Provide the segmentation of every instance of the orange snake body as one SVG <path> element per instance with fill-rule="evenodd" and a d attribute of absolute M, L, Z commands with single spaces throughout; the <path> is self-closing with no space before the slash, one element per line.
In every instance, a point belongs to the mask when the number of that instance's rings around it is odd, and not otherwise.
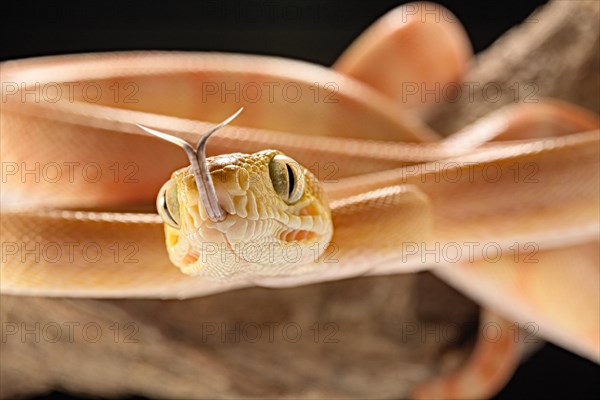
<path fill-rule="evenodd" d="M 251 285 L 284 287 L 365 275 L 408 272 L 435 267 L 435 273 L 498 313 L 522 322 L 537 321 L 539 334 L 597 362 L 600 358 L 598 308 L 599 137 L 597 116 L 567 104 L 552 101 L 512 106 L 486 118 L 443 140 L 410 112 L 398 107 L 398 82 L 413 80 L 444 83 L 456 81 L 464 71 L 469 52 L 463 33 L 456 24 L 407 22 L 394 23 L 394 11 L 357 40 L 332 69 L 273 57 L 159 52 L 112 53 L 51 57 L 2 63 L 1 153 L 2 157 L 2 294 L 45 296 L 179 298 L 205 295 Z M 176 134 L 189 140 L 242 104 L 247 111 L 210 141 L 208 154 L 251 152 L 272 148 L 283 151 L 314 172 L 324 184 L 330 203 L 335 230 L 331 246 L 306 274 L 217 281 L 185 276 L 170 264 L 165 251 L 161 219 L 148 207 L 172 171 L 188 164 L 179 150 L 138 130 L 135 122 Z M 439 43 L 440 52 L 418 51 L 419 43 Z M 447 68 L 419 68 L 439 58 Z M 459 257 L 442 253 L 441 249 L 460 252 Z"/>

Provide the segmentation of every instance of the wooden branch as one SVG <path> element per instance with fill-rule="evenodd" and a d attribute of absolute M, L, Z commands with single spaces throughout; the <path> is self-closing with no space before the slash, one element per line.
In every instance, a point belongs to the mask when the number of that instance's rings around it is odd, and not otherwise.
<path fill-rule="evenodd" d="M 600 114 L 600 23 L 600 1 L 568 1 L 556 0 L 537 11 L 522 24 L 508 32 L 478 57 L 473 68 L 467 75 L 460 95 L 456 96 L 456 101 L 443 104 L 431 117 L 429 123 L 436 130 L 445 134 L 450 134 L 494 110 L 508 104 L 531 101 L 538 101 L 545 97 L 563 99 Z"/>
<path fill-rule="evenodd" d="M 122 396 L 136 394 L 151 397 L 183 398 L 296 397 L 402 397 L 411 386 L 429 376 L 438 368 L 441 349 L 450 349 L 443 361 L 448 365 L 457 364 L 468 352 L 471 344 L 465 339 L 477 318 L 477 307 L 441 282 L 430 277 L 417 283 L 420 277 L 408 275 L 355 279 L 282 290 L 252 288 L 186 301 L 102 300 L 62 299 L 2 296 L 2 397 L 38 393 L 52 389 L 98 396 Z M 442 312 L 443 304 L 453 304 L 453 313 Z M 428 292 L 422 300 L 419 290 Z M 429 325 L 420 325 L 426 319 Z"/>

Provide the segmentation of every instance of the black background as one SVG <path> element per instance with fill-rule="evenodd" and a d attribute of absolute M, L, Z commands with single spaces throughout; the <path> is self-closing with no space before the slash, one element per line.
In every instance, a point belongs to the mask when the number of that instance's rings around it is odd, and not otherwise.
<path fill-rule="evenodd" d="M 21 2 L 3 3 L 0 7 L 1 33 L 0 60 L 55 54 L 138 49 L 220 51 L 276 55 L 330 65 L 352 41 L 371 23 L 391 8 L 407 2 L 398 0 L 356 1 L 339 1 L 239 1 L 206 1 L 189 3 L 173 2 L 158 5 L 145 2 Z M 521 366 L 509 385 L 498 395 L 496 399 L 528 398 L 563 399 L 600 398 L 600 367 L 552 345 L 548 345 Z M 521 22 L 546 0 L 467 1 L 461 0 L 444 0 L 439 2 L 452 11 L 465 26 L 475 51 L 481 51 L 512 26 Z M 59 392 L 43 398 L 63 398 Z"/>

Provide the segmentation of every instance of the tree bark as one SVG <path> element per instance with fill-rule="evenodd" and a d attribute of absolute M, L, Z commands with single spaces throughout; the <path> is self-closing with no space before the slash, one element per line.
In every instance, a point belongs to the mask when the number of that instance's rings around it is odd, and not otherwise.
<path fill-rule="evenodd" d="M 477 317 L 477 307 L 441 282 L 430 278 L 419 283 L 416 274 L 357 279 L 279 290 L 252 288 L 184 301 L 62 299 L 2 296 L 3 347 L 2 352 L 2 397 L 56 390 L 106 397 L 134 395 L 165 398 L 218 398 L 263 397 L 328 398 L 403 397 L 411 386 L 429 376 L 441 361 L 449 366 L 456 365 L 469 351 L 468 337 Z M 417 290 L 420 285 L 428 294 L 429 304 L 419 306 Z M 438 302 L 454 305 L 442 314 Z"/>
<path fill-rule="evenodd" d="M 600 114 L 600 23 L 600 2 L 594 0 L 584 1 L 555 0 L 535 12 L 525 21 L 505 34 L 490 47 L 479 55 L 456 96 L 447 96 L 449 101 L 437 108 L 428 121 L 434 129 L 446 135 L 453 133 L 483 116 L 505 105 L 523 102 L 537 102 L 546 97 L 561 99 L 586 108 Z"/>
<path fill-rule="evenodd" d="M 471 351 L 479 308 L 475 304 L 428 273 L 361 278 L 279 290 L 251 288 L 184 301 L 71 299 L 1 296 L 2 356 L 0 395 L 4 398 L 56 390 L 89 396 L 114 396 L 141 395 L 151 397 L 207 398 L 262 397 L 328 398 L 403 397 L 414 384 L 459 364 Z M 474 89 L 474 97 L 460 96 L 456 102 L 444 104 L 429 121 L 439 132 L 453 132 L 502 105 L 549 96 L 564 99 L 599 113 L 599 28 L 600 2 L 554 1 L 533 15 L 527 22 L 511 31 L 478 57 L 466 81 L 480 84 Z M 500 87 L 502 95 L 498 101 L 490 101 L 491 90 L 483 92 L 487 83 Z"/>

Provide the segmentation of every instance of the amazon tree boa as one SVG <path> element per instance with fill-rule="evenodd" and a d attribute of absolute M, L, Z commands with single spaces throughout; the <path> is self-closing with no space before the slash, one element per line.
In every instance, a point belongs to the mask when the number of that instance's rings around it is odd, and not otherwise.
<path fill-rule="evenodd" d="M 481 322 L 535 321 L 539 335 L 595 361 L 600 361 L 598 286 L 599 154 L 598 117 L 573 105 L 550 100 L 507 107 L 444 139 L 418 119 L 432 107 L 430 95 L 407 96 L 407 87 L 448 91 L 458 86 L 472 55 L 464 32 L 456 20 L 425 14 L 420 4 L 401 7 L 387 14 L 352 44 L 331 69 L 302 62 L 270 57 L 205 53 L 137 52 L 56 56 L 2 63 L 1 153 L 2 157 L 2 294 L 126 298 L 187 298 L 253 285 L 286 287 L 364 275 L 402 273 L 434 268 L 435 273 L 481 303 L 486 309 Z M 491 397 L 514 372 L 523 343 L 504 336 L 496 342 L 481 338 L 471 359 L 458 371 L 415 389 L 414 397 Z M 196 144 L 198 137 L 241 106 L 246 110 L 209 140 L 207 165 L 224 218 L 210 219 L 183 151 L 135 126 L 140 124 Z M 273 253 L 252 245 L 274 241 L 286 248 Z M 152 207 L 158 194 L 162 219 Z"/>

